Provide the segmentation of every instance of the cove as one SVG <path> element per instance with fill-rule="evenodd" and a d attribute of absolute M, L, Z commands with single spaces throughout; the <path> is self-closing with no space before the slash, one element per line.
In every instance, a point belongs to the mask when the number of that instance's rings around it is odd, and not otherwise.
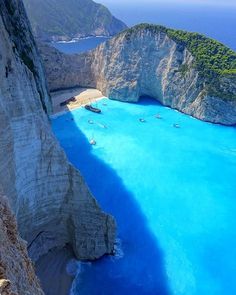
<path fill-rule="evenodd" d="M 236 128 L 216 125 L 200 121 L 171 109 L 162 106 L 153 100 L 146 98 L 137 104 L 125 103 L 104 99 L 95 104 L 102 109 L 102 114 L 98 115 L 81 108 L 52 119 L 53 130 L 69 159 L 81 172 L 94 195 L 104 210 L 115 216 L 118 228 L 117 253 L 116 257 L 105 257 L 93 263 L 79 263 L 78 272 L 72 288 L 72 294 L 156 294 L 165 295 L 169 294 L 186 295 L 236 295 L 235 275 L 236 271 L 236 184 Z M 88 143 L 92 137 L 97 143 L 94 147 Z M 155 114 L 161 115 L 162 119 L 156 119 Z M 179 124 L 180 128 L 174 128 L 172 124 Z M 140 122 L 139 118 L 144 118 L 146 122 Z M 89 119 L 94 124 L 89 124 Z"/>
<path fill-rule="evenodd" d="M 66 42 L 55 42 L 51 43 L 51 45 L 60 51 L 64 53 L 69 54 L 81 53 L 86 52 L 95 48 L 102 43 L 110 39 L 108 38 L 110 37 L 104 37 L 100 36 L 102 37 L 89 37 L 82 39 Z"/>

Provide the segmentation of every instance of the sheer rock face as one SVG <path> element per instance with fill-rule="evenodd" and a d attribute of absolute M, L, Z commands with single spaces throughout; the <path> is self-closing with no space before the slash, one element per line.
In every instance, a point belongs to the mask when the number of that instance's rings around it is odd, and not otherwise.
<path fill-rule="evenodd" d="M 115 235 L 115 223 L 113 218 L 102 211 L 92 196 L 79 172 L 70 165 L 63 151 L 52 133 L 50 123 L 46 112 L 49 112 L 51 107 L 43 70 L 37 49 L 34 43 L 22 2 L 18 0 L 0 0 L 0 134 L 0 186 L 4 195 L 8 198 L 11 207 L 17 218 L 18 226 L 21 237 L 28 242 L 28 251 L 32 259 L 36 260 L 51 248 L 63 246 L 68 243 L 72 245 L 78 259 L 95 259 L 113 251 L 113 247 Z"/>
<path fill-rule="evenodd" d="M 236 124 L 236 100 L 223 99 L 218 97 L 212 97 L 207 94 L 204 80 L 199 77 L 199 73 L 194 66 L 195 59 L 187 49 L 180 46 L 165 33 L 161 31 L 157 33 L 147 29 L 141 29 L 129 34 L 129 30 L 122 33 L 107 42 L 102 44 L 93 51 L 86 54 L 86 59 L 80 55 L 67 56 L 47 47 L 41 47 L 43 59 L 47 58 L 45 63 L 50 89 L 63 88 L 74 86 L 89 86 L 96 87 L 110 98 L 125 101 L 137 102 L 141 96 L 147 95 L 156 99 L 164 105 L 172 107 L 197 118 L 206 121 L 228 125 L 232 125 Z M 236 83 L 235 79 L 226 79 L 220 83 L 222 87 L 230 88 L 232 93 L 236 93 Z"/>
<path fill-rule="evenodd" d="M 28 256 L 25 242 L 19 237 L 17 230 L 16 222 L 14 217 L 8 206 L 6 199 L 0 196 L 0 265 L 0 294 L 5 295 L 44 295 L 41 289 L 35 274 L 33 266 Z"/>
<path fill-rule="evenodd" d="M 42 56 L 46 71 L 49 88 L 51 91 L 78 86 L 84 87 L 95 87 L 96 83 L 94 79 L 91 67 L 93 55 L 89 53 L 75 54 L 67 55 L 62 53 L 53 47 L 45 43 L 40 42 L 38 45 L 41 57 Z"/>

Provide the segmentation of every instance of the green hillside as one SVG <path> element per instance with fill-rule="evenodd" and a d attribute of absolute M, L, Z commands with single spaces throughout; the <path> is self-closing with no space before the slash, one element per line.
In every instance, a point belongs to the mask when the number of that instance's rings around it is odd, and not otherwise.
<path fill-rule="evenodd" d="M 145 24 L 141 24 L 129 29 L 124 32 L 126 34 L 126 38 L 130 38 L 132 34 L 144 29 L 149 30 L 155 33 L 161 32 L 165 33 L 178 44 L 179 50 L 186 48 L 189 50 L 195 59 L 194 66 L 198 71 L 200 76 L 206 84 L 206 88 L 211 95 L 221 96 L 225 98 L 236 99 L 234 91 L 224 88 L 222 84 L 223 79 L 230 79 L 233 84 L 236 84 L 236 52 L 219 42 L 215 40 L 198 33 L 193 33 L 180 30 L 169 29 L 163 26 Z M 187 71 L 189 69 L 181 67 L 181 70 Z"/>
<path fill-rule="evenodd" d="M 50 40 L 55 39 L 68 40 L 77 37 L 83 37 L 91 35 L 102 35 L 111 36 L 121 31 L 126 28 L 125 24 L 113 16 L 106 7 L 91 0 L 23 0 L 27 12 L 35 35 L 41 39 L 46 39 Z"/>

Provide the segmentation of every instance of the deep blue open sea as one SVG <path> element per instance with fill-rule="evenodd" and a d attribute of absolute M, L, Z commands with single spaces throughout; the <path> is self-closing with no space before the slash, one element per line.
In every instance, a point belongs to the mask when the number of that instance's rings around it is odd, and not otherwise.
<path fill-rule="evenodd" d="M 139 1 L 136 3 L 130 4 L 122 2 L 107 0 L 100 1 L 105 4 L 110 9 L 113 14 L 125 22 L 128 26 L 132 26 L 138 23 L 145 22 L 159 24 L 176 29 L 180 29 L 202 33 L 208 36 L 218 40 L 235 50 L 236 50 L 236 5 L 230 7 L 222 5 L 218 7 L 217 3 L 224 2 L 215 0 L 216 4 L 215 6 L 211 5 L 187 4 L 192 0 L 186 1 L 186 4 L 160 3 L 154 3 L 155 1 Z M 208 0 L 204 1 L 207 3 Z"/>
<path fill-rule="evenodd" d="M 145 22 L 164 25 L 168 27 L 202 33 L 223 43 L 236 51 L 236 5 L 231 7 L 225 6 L 217 6 L 217 0 L 215 6 L 190 4 L 174 4 L 149 3 L 145 1 L 131 4 L 117 1 L 112 2 L 111 0 L 102 0 L 101 2 L 107 6 L 115 16 L 124 21 L 129 27 L 142 22 Z M 66 53 L 77 53 L 86 51 L 94 48 L 102 42 L 106 41 L 106 39 L 100 38 L 93 38 L 89 39 L 84 39 L 74 43 L 55 43 L 54 45 L 60 50 Z"/>
<path fill-rule="evenodd" d="M 90 50 L 93 49 L 102 43 L 108 40 L 108 38 L 106 37 L 90 37 L 88 38 L 80 39 L 79 41 L 67 42 L 57 42 L 51 43 L 52 45 L 60 51 L 65 53 L 68 54 L 82 53 Z"/>
<path fill-rule="evenodd" d="M 236 295 L 235 273 L 236 269 L 236 128 L 210 124 L 198 120 L 158 104 L 155 100 L 145 99 L 138 104 L 124 103 L 105 99 L 96 104 L 102 109 L 102 114 L 98 115 L 81 108 L 52 119 L 53 129 L 69 159 L 81 172 L 103 209 L 115 216 L 118 228 L 117 257 L 105 257 L 94 263 L 78 263 L 78 273 L 73 285 L 73 294 L 80 295 L 222 295 Z M 91 146 L 88 141 L 94 137 L 98 145 Z M 180 128 L 173 128 L 174 123 L 179 123 Z M 144 118 L 147 122 L 141 123 L 138 118 Z M 154 117 L 158 113 L 162 119 Z M 92 120 L 94 124 L 89 124 L 87 120 Z"/>

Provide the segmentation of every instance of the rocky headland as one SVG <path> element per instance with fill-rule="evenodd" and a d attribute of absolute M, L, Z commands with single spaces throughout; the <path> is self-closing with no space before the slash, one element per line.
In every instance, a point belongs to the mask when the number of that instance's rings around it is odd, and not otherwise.
<path fill-rule="evenodd" d="M 42 1 L 34 0 L 23 0 L 32 26 L 34 35 L 41 40 L 54 41 L 69 41 L 75 38 L 81 38 L 91 36 L 112 36 L 127 28 L 127 26 L 121 21 L 114 17 L 108 9 L 103 5 L 90 0 L 46 0 Z"/>
<path fill-rule="evenodd" d="M 73 251 L 73 255 L 79 259 L 95 259 L 113 252 L 115 233 L 115 221 L 111 216 L 103 212 L 92 195 L 79 172 L 68 161 L 65 154 L 53 134 L 48 116 L 51 111 L 51 104 L 44 72 L 36 45 L 32 35 L 29 23 L 21 0 L 0 0 L 0 161 L 0 193 L 7 198 L 10 208 L 6 207 L 3 197 L 0 196 L 0 231 L 1 241 L 0 256 L 1 260 L 0 286 L 2 290 L 11 284 L 12 294 L 42 294 L 31 266 L 30 257 L 35 263 L 41 257 L 54 249 L 60 249 L 69 245 Z M 12 214 L 16 217 L 18 227 L 17 231 Z M 28 243 L 22 242 L 18 235 Z M 19 282 L 23 289 L 19 289 Z M 10 264 L 11 258 L 14 263 Z M 11 228 L 12 232 L 7 229 Z"/>
<path fill-rule="evenodd" d="M 87 53 L 72 55 L 66 55 L 47 45 L 41 44 L 40 51 L 44 61 L 49 84 L 50 90 L 79 86 L 96 88 L 109 98 L 124 101 L 137 102 L 141 96 L 149 96 L 157 100 L 164 105 L 173 108 L 202 120 L 227 125 L 236 125 L 236 53 L 220 43 L 216 41 L 199 34 L 173 30 L 160 26 L 141 24 L 125 31 L 99 46 L 94 50 Z"/>

